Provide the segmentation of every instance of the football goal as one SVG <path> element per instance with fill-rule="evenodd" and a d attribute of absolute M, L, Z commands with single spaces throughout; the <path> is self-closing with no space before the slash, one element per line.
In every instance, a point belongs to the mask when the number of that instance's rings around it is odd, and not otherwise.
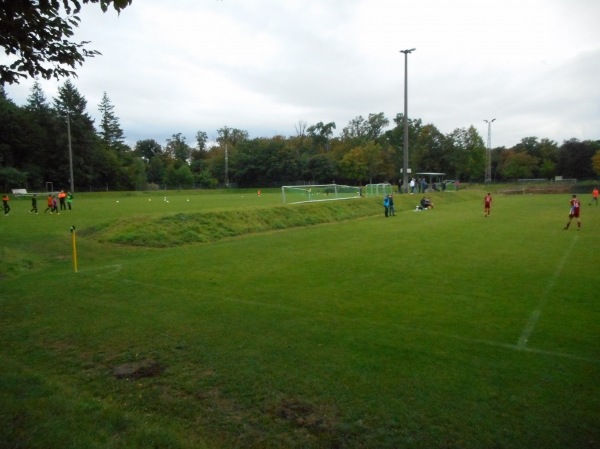
<path fill-rule="evenodd" d="M 287 204 L 324 201 L 340 200 L 358 198 L 362 195 L 359 187 L 334 184 L 326 184 L 323 185 L 289 186 L 282 186 L 282 192 L 283 202 Z"/>
<path fill-rule="evenodd" d="M 377 184 L 367 184 L 365 187 L 365 192 L 367 196 L 382 196 L 393 193 L 392 187 L 390 183 L 379 183 Z"/>

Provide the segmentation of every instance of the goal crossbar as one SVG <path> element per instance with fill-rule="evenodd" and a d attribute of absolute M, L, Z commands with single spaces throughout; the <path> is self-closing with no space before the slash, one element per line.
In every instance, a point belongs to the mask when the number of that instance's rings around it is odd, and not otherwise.
<path fill-rule="evenodd" d="M 359 187 L 334 184 L 324 184 L 322 185 L 308 185 L 282 186 L 282 198 L 284 203 L 297 203 L 318 202 L 349 199 L 360 198 L 361 194 L 361 190 Z"/>
<path fill-rule="evenodd" d="M 365 194 L 368 196 L 382 196 L 393 193 L 393 189 L 390 183 L 378 183 L 376 184 L 367 184 L 365 187 Z"/>

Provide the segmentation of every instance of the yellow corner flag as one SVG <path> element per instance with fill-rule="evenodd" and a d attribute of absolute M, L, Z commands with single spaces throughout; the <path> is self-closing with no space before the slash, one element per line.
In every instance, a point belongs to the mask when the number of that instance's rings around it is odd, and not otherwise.
<path fill-rule="evenodd" d="M 71 229 L 72 239 L 73 263 L 74 271 L 76 273 L 78 272 L 77 261 L 76 237 L 75 226 L 72 226 Z"/>

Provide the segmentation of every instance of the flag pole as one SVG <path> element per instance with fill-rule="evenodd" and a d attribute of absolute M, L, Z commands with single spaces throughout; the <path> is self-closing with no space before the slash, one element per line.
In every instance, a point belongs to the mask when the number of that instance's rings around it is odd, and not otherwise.
<path fill-rule="evenodd" d="M 76 237 L 75 227 L 76 226 L 72 226 L 70 230 L 71 230 L 72 240 L 73 261 L 74 272 L 76 273 L 78 272 L 77 259 Z"/>

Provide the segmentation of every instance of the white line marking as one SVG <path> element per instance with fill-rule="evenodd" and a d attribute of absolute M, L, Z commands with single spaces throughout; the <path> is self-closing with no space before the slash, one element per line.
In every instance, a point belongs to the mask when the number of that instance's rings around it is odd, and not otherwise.
<path fill-rule="evenodd" d="M 449 334 L 433 330 L 411 326 L 396 324 L 392 324 L 395 328 L 410 332 L 415 332 L 447 338 L 468 343 L 489 346 L 512 351 L 526 352 L 558 358 L 560 358 L 600 365 L 600 359 L 560 352 L 533 348 L 518 345 L 468 337 L 453 334 Z M 302 310 L 291 306 L 260 302 L 228 297 L 212 298 L 213 299 L 238 303 L 253 306 L 284 310 L 293 313 L 299 312 Z M 129 279 L 125 279 L 121 282 L 140 285 L 154 290 L 157 289 L 190 296 L 198 292 L 185 289 L 179 289 L 161 285 L 156 285 L 146 282 L 137 281 Z M 380 327 L 381 323 L 366 319 L 362 319 L 350 318 L 338 315 L 338 319 L 371 325 L 375 327 Z M 559 274 L 573 246 L 573 243 L 561 261 L 555 275 Z M 538 311 L 536 321 L 541 312 Z M 531 331 L 535 327 L 535 323 L 531 327 Z"/>
<path fill-rule="evenodd" d="M 525 326 L 516 346 L 520 349 L 525 349 L 528 341 L 534 330 L 541 315 L 542 311 L 545 307 L 548 301 L 549 295 L 555 284 L 557 278 L 560 274 L 577 240 L 577 236 L 575 236 L 566 252 L 563 255 L 552 276 L 549 280 L 542 294 L 539 302 L 535 310 L 531 314 L 529 319 Z"/>
<path fill-rule="evenodd" d="M 120 271 L 122 269 L 122 265 L 120 264 L 113 264 L 115 265 L 110 265 L 99 267 L 94 268 L 90 268 L 83 270 L 79 270 L 78 273 L 88 274 L 87 273 L 102 271 L 102 273 L 100 274 L 96 274 L 96 276 L 100 276 L 106 274 L 108 274 Z"/>

